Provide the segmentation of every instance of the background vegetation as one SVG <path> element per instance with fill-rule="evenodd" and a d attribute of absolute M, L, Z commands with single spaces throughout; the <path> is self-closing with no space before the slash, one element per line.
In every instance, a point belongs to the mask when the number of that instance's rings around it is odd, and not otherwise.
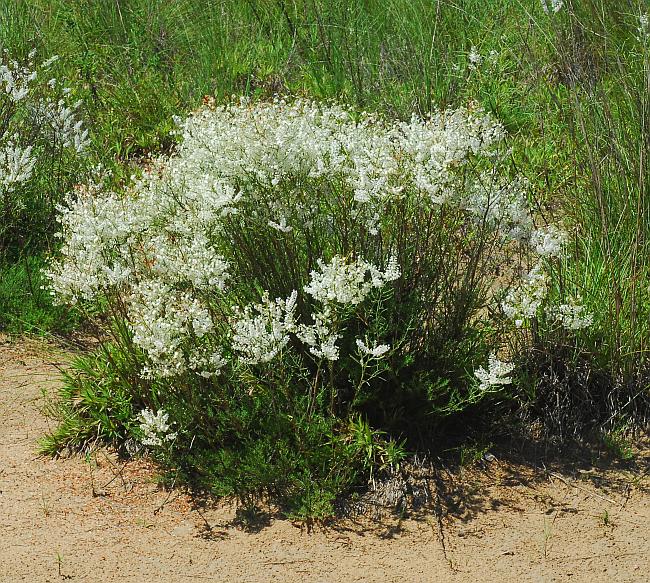
<path fill-rule="evenodd" d="M 173 148 L 173 116 L 198 107 L 207 95 L 221 103 L 241 94 L 259 98 L 282 94 L 341 100 L 361 110 L 374 110 L 400 117 L 475 101 L 494 114 L 508 129 L 514 167 L 531 182 L 539 215 L 550 222 L 562 220 L 575 235 L 570 259 L 558 267 L 556 295 L 578 294 L 596 317 L 591 333 L 576 338 L 556 334 L 542 323 L 531 331 L 533 349 L 520 354 L 519 409 L 551 435 L 566 437 L 605 427 L 617 429 L 631 420 L 642 425 L 647 419 L 650 318 L 650 209 L 648 156 L 650 152 L 650 37 L 639 18 L 650 10 L 647 0 L 567 0 L 559 12 L 545 11 L 541 1 L 352 0 L 340 3 L 323 0 L 99 0 L 0 0 L 0 44 L 18 59 L 35 47 L 42 58 L 60 54 L 58 75 L 65 78 L 76 97 L 82 98 L 91 140 L 89 163 L 100 163 L 112 170 L 116 185 L 126 182 L 134 165 Z M 52 305 L 40 289 L 36 267 L 55 247 L 48 232 L 24 246 L 19 238 L 5 243 L 0 276 L 0 326 L 12 331 L 39 330 L 65 331 L 73 320 Z M 17 234 L 36 232 L 27 215 Z M 96 403 L 96 389 L 110 386 L 106 383 L 89 391 L 88 403 Z M 351 484 L 355 479 L 343 475 L 340 483 Z M 98 419 L 85 410 L 80 417 Z"/>

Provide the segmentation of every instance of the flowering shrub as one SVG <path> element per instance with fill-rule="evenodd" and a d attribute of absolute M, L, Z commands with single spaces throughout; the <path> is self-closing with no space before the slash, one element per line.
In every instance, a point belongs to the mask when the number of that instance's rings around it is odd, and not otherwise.
<path fill-rule="evenodd" d="M 54 209 L 60 195 L 70 187 L 80 160 L 89 143 L 88 133 L 80 114 L 81 101 L 71 102 L 69 88 L 53 76 L 52 70 L 59 57 L 53 57 L 39 64 L 34 61 L 36 55 L 33 50 L 22 64 L 10 58 L 6 50 L 0 56 L 0 212 L 3 218 L 0 224 L 0 249 L 17 249 L 28 241 L 39 243 L 38 239 L 48 234 L 54 225 Z"/>
<path fill-rule="evenodd" d="M 420 423 L 466 408 L 513 383 L 513 366 L 496 358 L 505 329 L 526 328 L 547 306 L 549 267 L 566 243 L 566 235 L 555 227 L 537 228 L 527 202 L 526 181 L 509 176 L 503 128 L 492 118 L 474 107 L 439 112 L 429 117 L 395 122 L 335 105 L 278 101 L 204 109 L 179 122 L 182 139 L 176 155 L 158 161 L 123 195 L 89 187 L 61 210 L 63 249 L 48 273 L 54 295 L 61 301 L 102 305 L 110 315 L 115 344 L 124 355 L 122 375 L 131 392 L 134 410 L 145 410 L 140 419 L 148 446 L 162 445 L 161 435 L 173 424 L 178 464 L 216 484 L 237 467 L 237 479 L 222 490 L 280 489 L 307 502 L 305 484 L 333 480 L 329 497 L 355 480 L 326 468 L 354 467 L 359 455 L 345 436 L 349 424 L 339 422 L 363 413 L 378 430 L 406 436 Z M 589 319 L 575 303 L 569 311 L 562 306 L 552 313 L 572 330 Z M 523 262 L 535 264 L 521 279 L 518 273 Z"/>

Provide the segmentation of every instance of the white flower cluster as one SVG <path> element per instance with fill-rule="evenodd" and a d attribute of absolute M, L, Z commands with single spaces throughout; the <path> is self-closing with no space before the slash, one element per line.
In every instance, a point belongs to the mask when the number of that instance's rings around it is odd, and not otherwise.
<path fill-rule="evenodd" d="M 509 290 L 501 306 L 506 317 L 514 321 L 516 327 L 522 327 L 526 321 L 537 316 L 542 305 L 547 297 L 549 289 L 549 276 L 544 271 L 541 263 L 537 263 L 521 280 L 518 285 Z M 569 303 L 553 306 L 547 306 L 544 312 L 568 330 L 581 330 L 592 325 L 594 317 L 581 303 L 581 299 L 569 298 Z M 552 256 L 559 253 L 565 239 L 564 233 L 560 231 L 544 231 L 544 235 L 539 237 L 540 245 L 544 248 L 537 251 L 541 257 Z"/>
<path fill-rule="evenodd" d="M 242 361 L 251 364 L 266 363 L 272 360 L 290 341 L 289 333 L 296 332 L 295 313 L 297 294 L 295 289 L 290 296 L 284 300 L 278 297 L 274 302 L 269 299 L 268 292 L 263 293 L 262 303 L 251 306 L 247 306 L 243 312 L 239 314 L 239 319 L 234 323 L 233 348 L 242 354 Z"/>
<path fill-rule="evenodd" d="M 478 50 L 473 44 L 468 55 L 468 60 L 469 64 L 468 66 L 470 70 L 477 70 L 485 63 L 492 67 L 496 64 L 499 56 L 497 50 L 491 50 L 485 58 Z"/>
<path fill-rule="evenodd" d="M 476 69 L 483 62 L 483 58 L 475 46 L 472 46 L 469 54 L 468 55 L 468 59 L 470 64 L 470 68 Z"/>
<path fill-rule="evenodd" d="M 361 355 L 369 357 L 375 359 L 379 359 L 383 357 L 386 353 L 390 351 L 390 345 L 382 344 L 378 345 L 376 344 L 371 347 L 367 346 L 365 342 L 360 339 L 356 339 L 356 344 Z"/>
<path fill-rule="evenodd" d="M 548 275 L 544 272 L 540 262 L 525 275 L 517 286 L 510 290 L 501 305 L 505 315 L 515 323 L 516 327 L 521 327 L 527 319 L 535 317 L 541 305 L 545 299 L 548 293 Z"/>
<path fill-rule="evenodd" d="M 0 86 L 4 92 L 14 103 L 18 103 L 27 97 L 30 91 L 30 86 L 37 77 L 37 71 L 33 69 L 33 59 L 36 55 L 36 51 L 31 51 L 28 56 L 29 61 L 27 65 L 21 65 L 17 61 L 8 59 L 8 53 L 5 48 L 4 53 L 6 63 L 0 64 Z"/>
<path fill-rule="evenodd" d="M 550 225 L 536 230 L 531 234 L 530 241 L 531 248 L 540 256 L 545 257 L 558 257 L 561 255 L 568 238 L 566 233 L 554 225 Z"/>
<path fill-rule="evenodd" d="M 469 186 L 467 193 L 462 201 L 463 207 L 471 213 L 477 221 L 483 222 L 492 228 L 499 231 L 509 239 L 530 245 L 530 238 L 533 232 L 534 224 L 527 201 L 526 192 L 528 186 L 527 181 L 521 178 L 509 181 L 504 180 L 494 171 L 483 173 L 480 179 L 474 184 Z"/>
<path fill-rule="evenodd" d="M 157 280 L 146 280 L 135 286 L 129 301 L 129 314 L 134 343 L 142 349 L 150 359 L 151 367 L 142 372 L 148 375 L 153 374 L 163 377 L 175 376 L 185 371 L 188 365 L 183 346 L 189 335 L 199 339 L 213 330 L 213 323 L 209 311 L 195 298 L 191 297 L 188 293 L 175 291 L 169 286 Z"/>
<path fill-rule="evenodd" d="M 228 270 L 228 263 L 215 250 L 204 233 L 198 233 L 191 237 L 171 237 L 167 235 L 159 235 L 152 238 L 148 243 L 149 255 L 155 259 L 151 267 L 152 271 L 159 277 L 167 281 L 179 283 L 188 282 L 198 289 L 216 289 L 224 290 L 229 277 Z"/>
<path fill-rule="evenodd" d="M 412 167 L 407 168 L 408 173 L 399 184 L 405 188 L 410 180 L 404 180 L 410 175 L 415 186 L 435 204 L 453 202 L 458 190 L 454 182 L 454 170 L 465 164 L 470 154 L 481 154 L 493 157 L 497 152 L 496 148 L 504 138 L 505 133 L 501 125 L 479 111 L 475 112 L 461 108 L 456 110 L 437 113 L 426 119 L 412 117 L 410 124 L 400 124 L 401 136 L 398 144 Z M 400 193 L 393 188 L 389 193 L 394 194 Z"/>
<path fill-rule="evenodd" d="M 9 59 L 5 49 L 4 54 L 4 63 L 0 63 L 0 91 L 6 95 L 14 107 L 24 106 L 29 117 L 64 148 L 74 148 L 79 154 L 89 145 L 88 132 L 79 116 L 81 101 L 70 104 L 65 97 L 71 91 L 64 87 L 59 93 L 55 91 L 58 82 L 54 77 L 42 86 L 37 86 L 38 77 L 47 73 L 52 64 L 58 60 L 57 55 L 38 65 L 34 64 L 35 51 L 30 52 L 27 64 L 21 64 L 14 60 Z"/>
<path fill-rule="evenodd" d="M 6 141 L 4 148 L 0 149 L 0 183 L 4 188 L 5 192 L 10 192 L 14 189 L 16 185 L 27 181 L 31 177 L 36 163 L 36 159 L 32 154 L 32 146 L 21 147 L 16 145 L 17 135 Z"/>
<path fill-rule="evenodd" d="M 322 311 L 312 314 L 312 318 L 314 323 L 310 325 L 300 324 L 297 333 L 297 337 L 305 344 L 309 347 L 310 353 L 320 359 L 335 361 L 339 359 L 340 352 L 336 342 L 341 336 L 337 333 L 335 319 L 332 309 L 327 305 Z"/>
<path fill-rule="evenodd" d="M 587 328 L 592 325 L 594 318 L 593 314 L 587 311 L 586 307 L 579 303 L 581 298 L 575 299 L 571 297 L 569 303 L 556 306 L 550 306 L 547 310 L 550 316 L 555 318 L 565 328 L 569 330 L 579 330 Z"/>
<path fill-rule="evenodd" d="M 304 291 L 321 303 L 335 302 L 356 305 L 362 302 L 373 288 L 381 288 L 388 282 L 396 280 L 400 277 L 400 270 L 395 258 L 391 257 L 384 272 L 380 271 L 377 267 L 363 260 L 358 260 L 349 262 L 340 256 L 336 256 L 328 263 L 318 260 L 320 272 L 312 270 L 310 283 L 304 287 Z"/>
<path fill-rule="evenodd" d="M 90 143 L 87 130 L 84 126 L 83 120 L 79 118 L 79 111 L 83 102 L 79 100 L 72 104 L 68 104 L 65 99 L 55 99 L 45 98 L 34 105 L 34 115 L 46 123 L 46 128 L 53 139 L 64 148 L 73 148 L 78 153 L 82 153 Z M 53 89 L 54 84 L 48 86 Z"/>
<path fill-rule="evenodd" d="M 492 353 L 488 360 L 488 368 L 479 367 L 474 373 L 475 377 L 480 381 L 479 390 L 486 391 L 492 387 L 502 385 L 507 385 L 512 383 L 512 378 L 508 376 L 514 369 L 514 364 L 501 361 Z"/>
<path fill-rule="evenodd" d="M 0 133 L 0 192 L 10 193 L 19 185 L 28 182 L 39 162 L 39 152 L 41 148 L 73 149 L 77 154 L 82 153 L 89 144 L 88 132 L 79 113 L 82 101 L 70 105 L 66 98 L 69 88 L 58 90 L 55 79 L 38 83 L 58 57 L 53 57 L 38 65 L 34 63 L 35 51 L 30 52 L 24 64 L 10 58 L 5 48 L 0 61 L 0 109 L 3 118 Z M 15 200 L 14 205 L 20 208 L 22 201 Z"/>
<path fill-rule="evenodd" d="M 160 280 L 168 284 L 187 284 L 199 289 L 225 289 L 229 277 L 227 263 L 211 244 L 203 229 L 197 228 L 196 215 L 190 211 L 183 215 L 183 206 L 165 200 L 153 189 L 144 191 L 137 197 L 121 197 L 114 193 L 103 193 L 97 186 L 76 192 L 76 197 L 68 201 L 68 206 L 61 208 L 60 222 L 63 228 L 62 261 L 53 264 L 48 273 L 53 293 L 71 303 L 81 299 L 92 299 L 99 293 L 150 278 Z M 179 228 L 180 216 L 185 218 L 184 229 Z"/>
<path fill-rule="evenodd" d="M 177 436 L 177 432 L 170 432 L 171 425 L 168 421 L 168 414 L 163 409 L 159 409 L 155 414 L 150 409 L 146 408 L 139 413 L 137 420 L 140 422 L 140 429 L 143 433 L 142 444 L 150 446 L 159 447 L 165 442 L 174 440 Z"/>
<path fill-rule="evenodd" d="M 541 0 L 542 9 L 546 14 L 557 13 L 564 7 L 564 0 Z"/>
<path fill-rule="evenodd" d="M 339 359 L 339 349 L 335 342 L 341 337 L 337 332 L 336 315 L 336 305 L 355 306 L 364 301 L 373 288 L 380 289 L 389 282 L 397 280 L 402 275 L 396 258 L 392 257 L 388 260 L 386 268 L 383 272 L 372 264 L 361 259 L 347 261 L 340 256 L 336 256 L 328 263 L 318 260 L 320 271 L 311 271 L 310 282 L 304 287 L 304 291 L 317 301 L 323 304 L 322 310 L 312 313 L 313 325 L 300 324 L 297 334 L 299 339 L 308 346 L 311 353 L 318 358 L 334 361 Z"/>
<path fill-rule="evenodd" d="M 638 35 L 637 37 L 640 42 L 646 44 L 650 39 L 650 20 L 648 12 L 643 13 L 639 16 Z"/>
<path fill-rule="evenodd" d="M 436 203 L 443 202 L 451 194 L 450 182 L 456 168 L 465 163 L 469 155 L 491 152 L 504 136 L 503 127 L 479 110 L 462 109 L 439 112 L 425 119 L 414 117 L 409 122 L 388 124 L 367 113 L 356 119 L 345 108 L 298 100 L 290 104 L 280 99 L 270 103 L 249 104 L 246 100 L 237 105 L 200 111 L 180 124 L 184 139 L 180 157 L 172 163 L 186 179 L 223 182 L 242 185 L 246 188 L 275 187 L 286 179 L 308 178 L 314 180 L 335 178 L 347 186 L 358 204 L 367 206 L 364 210 L 368 221 L 382 204 L 399 196 L 403 188 L 413 186 Z M 266 222 L 282 232 L 292 227 L 281 219 L 270 217 Z"/>
<path fill-rule="evenodd" d="M 208 351 L 196 348 L 188 355 L 188 368 L 193 371 L 199 376 L 208 379 L 218 376 L 221 372 L 222 368 L 226 365 L 227 361 L 219 351 Z"/>
<path fill-rule="evenodd" d="M 284 215 L 279 218 L 279 223 L 272 220 L 268 220 L 268 225 L 274 229 L 283 233 L 287 233 L 292 231 L 293 229 L 292 227 L 287 225 L 287 220 Z"/>

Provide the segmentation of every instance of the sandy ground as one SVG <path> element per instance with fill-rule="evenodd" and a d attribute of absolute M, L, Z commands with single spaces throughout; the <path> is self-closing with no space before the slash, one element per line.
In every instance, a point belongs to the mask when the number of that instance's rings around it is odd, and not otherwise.
<path fill-rule="evenodd" d="M 97 451 L 91 457 L 53 460 L 36 455 L 37 440 L 48 430 L 48 422 L 42 414 L 43 390 L 52 390 L 58 381 L 57 366 L 65 362 L 66 354 L 33 341 L 0 345 L 0 582 L 54 582 L 66 580 L 84 582 L 162 582 L 216 581 L 229 583 L 260 582 L 398 582 L 541 581 L 637 582 L 650 581 L 650 478 L 645 453 L 633 467 L 588 469 L 565 465 L 543 471 L 498 459 L 475 470 L 449 476 L 444 494 L 445 512 L 438 516 L 432 511 L 416 518 L 357 522 L 347 521 L 309 533 L 288 521 L 271 519 L 253 531 L 244 529 L 236 522 L 234 506 L 193 499 L 181 490 L 165 491 L 157 487 L 154 469 L 142 460 L 125 463 L 106 451 Z"/>

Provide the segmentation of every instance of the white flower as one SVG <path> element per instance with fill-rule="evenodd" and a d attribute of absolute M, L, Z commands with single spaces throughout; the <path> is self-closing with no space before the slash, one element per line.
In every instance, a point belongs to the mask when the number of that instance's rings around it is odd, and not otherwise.
<path fill-rule="evenodd" d="M 453 200 L 455 171 L 473 154 L 489 154 L 504 139 L 503 127 L 479 110 L 462 108 L 435 113 L 424 119 L 415 116 L 408 122 L 384 123 L 369 114 L 356 118 L 343 108 L 298 100 L 292 104 L 277 99 L 271 103 L 241 104 L 201 111 L 180 122 L 183 139 L 176 156 L 155 161 L 126 195 L 89 190 L 88 196 L 73 197 L 61 216 L 63 244 L 60 261 L 53 263 L 48 273 L 53 291 L 64 300 L 92 299 L 99 293 L 124 289 L 133 283 L 152 276 L 173 284 L 189 283 L 200 290 L 223 289 L 229 277 L 228 264 L 211 243 L 222 231 L 224 222 L 239 213 L 241 204 L 259 195 L 259 189 L 266 184 L 274 194 L 273 183 L 286 178 L 305 180 L 332 179 L 355 194 L 352 211 L 370 232 L 378 235 L 385 204 L 410 192 L 425 198 L 415 204 L 441 204 Z M 328 270 L 334 281 L 336 268 L 340 277 L 335 288 L 315 290 L 325 276 L 318 274 L 308 288 L 327 301 L 361 302 L 369 290 L 399 277 L 399 267 L 393 258 L 384 271 L 364 261 L 348 262 L 338 258 L 338 265 Z M 51 125 L 57 140 L 82 150 L 88 136 L 77 118 L 77 103 L 71 106 L 62 101 L 51 100 L 38 105 L 38 114 Z M 323 213 L 316 201 L 273 201 L 268 206 L 279 217 L 268 225 L 284 233 L 302 226 L 310 229 Z M 519 208 L 517 221 L 525 221 L 530 215 Z M 30 170 L 25 162 L 21 176 Z M 292 226 L 288 225 L 287 213 L 291 213 Z"/>
<path fill-rule="evenodd" d="M 461 198 L 461 205 L 472 214 L 477 222 L 498 230 L 508 238 L 521 242 L 527 241 L 534 226 L 533 220 L 528 206 L 526 192 L 528 185 L 526 179 L 504 180 L 491 171 L 483 173 L 477 182 L 468 186 L 468 192 Z"/>
<path fill-rule="evenodd" d="M 239 318 L 233 323 L 233 349 L 241 353 L 243 362 L 251 364 L 268 363 L 289 343 L 289 333 L 296 332 L 295 315 L 297 293 L 295 289 L 290 296 L 285 300 L 278 298 L 273 302 L 269 299 L 268 292 L 264 292 L 261 303 L 250 306 L 239 312 Z"/>
<path fill-rule="evenodd" d="M 586 328 L 592 325 L 594 317 L 593 314 L 587 311 L 584 305 L 580 304 L 581 299 L 578 297 L 577 299 L 571 298 L 569 303 L 556 306 L 551 306 L 547 309 L 547 313 L 561 323 L 563 327 L 569 330 L 578 330 Z"/>
<path fill-rule="evenodd" d="M 470 69 L 476 69 L 483 63 L 483 58 L 475 46 L 472 46 L 469 54 L 468 58 L 470 65 L 469 64 Z"/>
<path fill-rule="evenodd" d="M 341 336 L 335 331 L 335 327 L 333 321 L 333 315 L 330 308 L 326 307 L 323 311 L 312 314 L 312 319 L 315 324 L 309 325 L 300 324 L 297 331 L 297 337 L 310 348 L 310 353 L 319 358 L 331 361 L 335 361 L 339 359 L 339 348 L 335 343 Z"/>
<path fill-rule="evenodd" d="M 557 257 L 561 255 L 568 238 L 566 233 L 554 225 L 550 225 L 536 230 L 531 234 L 530 241 L 530 247 L 539 255 L 543 257 Z"/>
<path fill-rule="evenodd" d="M 268 225 L 273 228 L 283 233 L 287 233 L 292 231 L 292 227 L 287 225 L 286 218 L 287 217 L 281 216 L 278 223 L 271 220 L 268 221 Z"/>
<path fill-rule="evenodd" d="M 36 71 L 32 71 L 29 67 L 21 67 L 17 62 L 13 61 L 8 65 L 4 64 L 0 64 L 0 89 L 4 84 L 4 91 L 16 104 L 27 97 L 30 91 L 30 86 L 37 76 Z"/>
<path fill-rule="evenodd" d="M 87 133 L 77 112 L 82 102 L 71 107 L 75 114 L 73 127 L 68 128 L 70 136 L 77 139 L 77 147 L 67 139 L 55 136 L 47 111 L 52 103 L 55 107 L 66 107 L 66 100 L 57 100 L 56 80 L 39 79 L 39 72 L 32 61 L 36 53 L 31 50 L 23 64 L 10 59 L 6 48 L 0 55 L 0 108 L 2 112 L 2 128 L 0 132 L 0 198 L 4 199 L 3 209 L 8 216 L 25 209 L 26 203 L 23 188 L 39 173 L 39 169 L 47 166 L 48 162 L 54 167 L 53 157 L 60 159 L 64 153 L 61 149 L 77 149 L 77 154 L 87 143 Z M 50 145 L 55 146 L 56 150 L 51 149 Z M 41 68 L 48 66 L 47 61 Z"/>
<path fill-rule="evenodd" d="M 328 263 L 318 260 L 320 271 L 311 271 L 310 283 L 304 287 L 304 291 L 320 302 L 337 302 L 343 305 L 347 304 L 356 305 L 362 302 L 373 288 L 381 288 L 388 282 L 398 279 L 401 274 L 396 258 L 391 257 L 384 273 L 373 265 L 362 260 L 349 262 L 337 255 Z"/>
<path fill-rule="evenodd" d="M 542 10 L 547 14 L 553 13 L 557 13 L 563 8 L 564 4 L 564 0 L 541 0 Z"/>
<path fill-rule="evenodd" d="M 15 144 L 19 137 L 15 136 L 7 142 L 5 146 L 0 152 L 0 183 L 8 191 L 12 191 L 15 185 L 27 181 L 31 176 L 37 161 L 32 154 L 32 146 L 28 146 L 23 148 Z"/>
<path fill-rule="evenodd" d="M 383 344 L 379 345 L 374 345 L 373 347 L 369 347 L 360 339 L 356 339 L 356 344 L 358 348 L 360 353 L 365 356 L 370 356 L 371 358 L 378 359 L 387 353 L 390 349 L 390 345 Z"/>
<path fill-rule="evenodd" d="M 480 366 L 474 373 L 475 377 L 480 381 L 479 390 L 485 391 L 494 386 L 507 385 L 512 383 L 512 378 L 508 376 L 514 369 L 514 364 L 505 362 L 498 360 L 494 354 L 490 354 L 488 361 L 488 366 L 487 370 Z"/>
<path fill-rule="evenodd" d="M 373 280 L 375 287 L 381 287 L 385 282 L 389 282 L 397 280 L 401 277 L 401 270 L 398 262 L 396 256 L 391 256 L 388 261 L 385 271 L 383 273 L 379 273 L 376 280 Z"/>
<path fill-rule="evenodd" d="M 521 327 L 527 319 L 535 317 L 540 306 L 546 297 L 548 292 L 548 276 L 543 272 L 541 264 L 537 264 L 530 272 L 523 277 L 521 283 L 516 287 L 510 290 L 501 305 L 506 317 L 514 321 L 517 327 Z"/>
<path fill-rule="evenodd" d="M 82 120 L 78 118 L 78 112 L 83 102 L 78 101 L 70 105 L 63 99 L 56 100 L 47 98 L 38 102 L 34 106 L 34 114 L 47 123 L 52 133 L 53 139 L 64 148 L 74 148 L 78 153 L 82 153 L 90 143 L 87 129 L 85 128 Z"/>
<path fill-rule="evenodd" d="M 173 155 L 153 160 L 125 193 L 106 192 L 93 186 L 77 189 L 61 212 L 61 254 L 47 271 L 53 293 L 62 301 L 105 300 L 119 302 L 137 345 L 147 358 L 143 374 L 159 377 L 193 374 L 208 378 L 216 377 L 227 363 L 219 348 L 230 345 L 242 363 L 265 364 L 302 342 L 314 358 L 334 361 L 341 358 L 342 317 L 402 275 L 397 256 L 385 253 L 398 234 L 392 231 L 396 212 L 416 213 L 417 218 L 449 211 L 468 232 L 478 224 L 523 243 L 529 242 L 534 226 L 527 200 L 527 184 L 522 180 L 507 180 L 497 171 L 505 132 L 501 125 L 476 106 L 434 112 L 429 116 L 393 122 L 379 115 L 353 112 L 340 106 L 297 100 L 290 103 L 278 98 L 269 103 L 248 101 L 198 111 L 177 122 L 181 142 Z M 273 277 L 303 277 L 298 271 L 313 251 L 302 245 L 306 241 L 315 245 L 326 243 L 304 286 L 287 298 L 272 299 L 266 292 L 259 303 L 243 306 L 228 318 L 235 293 L 250 293 L 261 280 L 246 281 L 254 268 L 264 270 L 268 261 L 278 261 Z M 87 139 L 76 108 L 64 100 L 50 99 L 37 109 L 58 142 L 81 148 Z M 513 291 L 503 304 L 520 323 L 540 306 L 546 282 L 523 282 L 521 291 Z M 283 256 L 285 249 L 269 229 L 296 235 L 295 259 Z M 314 303 L 310 322 L 298 324 L 295 313 L 299 293 L 306 293 L 305 303 Z M 382 358 L 390 349 L 387 345 L 369 346 L 363 338 L 357 348 L 367 358 Z M 348 241 L 364 245 L 343 257 Z M 463 168 L 494 168 L 477 176 Z M 471 60 L 477 65 L 480 57 L 475 48 Z M 256 248 L 272 241 L 275 247 Z"/>
<path fill-rule="evenodd" d="M 140 425 L 140 429 L 144 436 L 142 440 L 143 445 L 156 446 L 161 446 L 164 442 L 174 440 L 177 436 L 177 432 L 170 432 L 171 425 L 168 421 L 168 414 L 163 409 L 159 409 L 155 415 L 149 408 L 145 408 L 139 413 L 138 418 Z"/>
<path fill-rule="evenodd" d="M 649 16 L 647 12 L 639 15 L 638 37 L 637 37 L 639 41 L 643 43 L 647 42 L 650 38 L 650 31 Z"/>
<path fill-rule="evenodd" d="M 189 237 L 185 237 L 162 235 L 152 238 L 148 246 L 148 257 L 154 273 L 171 282 L 191 282 L 197 289 L 215 289 L 224 290 L 229 276 L 227 272 L 229 266 L 222 256 L 211 246 L 206 236 L 201 233 L 196 233 Z"/>
<path fill-rule="evenodd" d="M 136 253 L 128 244 L 142 229 L 147 217 L 131 207 L 129 201 L 122 199 L 113 193 L 103 193 L 98 185 L 91 184 L 75 193 L 75 198 L 70 197 L 67 206 L 59 208 L 63 242 L 61 250 L 61 260 L 52 263 L 47 273 L 53 293 L 63 299 L 73 302 L 83 299 L 92 299 L 100 292 L 110 288 L 119 288 L 127 283 L 136 270 L 132 260 Z"/>
<path fill-rule="evenodd" d="M 173 377 L 182 373 L 188 368 L 184 352 L 184 344 L 193 336 L 200 338 L 211 332 L 214 327 L 210 314 L 200 302 L 186 293 L 177 292 L 166 284 L 150 279 L 135 286 L 128 303 L 130 326 L 133 333 L 133 342 L 143 350 L 148 357 L 151 364 L 142 371 L 145 376 L 156 374 L 162 377 Z"/>
<path fill-rule="evenodd" d="M 221 353 L 217 351 L 209 353 L 205 353 L 199 350 L 196 350 L 191 353 L 188 359 L 188 368 L 194 371 L 200 376 L 207 379 L 218 376 L 221 372 L 221 369 L 225 366 L 227 362 Z"/>
<path fill-rule="evenodd" d="M 53 64 L 58 61 L 60 57 L 57 55 L 53 55 L 41 64 L 42 69 L 48 69 Z"/>

